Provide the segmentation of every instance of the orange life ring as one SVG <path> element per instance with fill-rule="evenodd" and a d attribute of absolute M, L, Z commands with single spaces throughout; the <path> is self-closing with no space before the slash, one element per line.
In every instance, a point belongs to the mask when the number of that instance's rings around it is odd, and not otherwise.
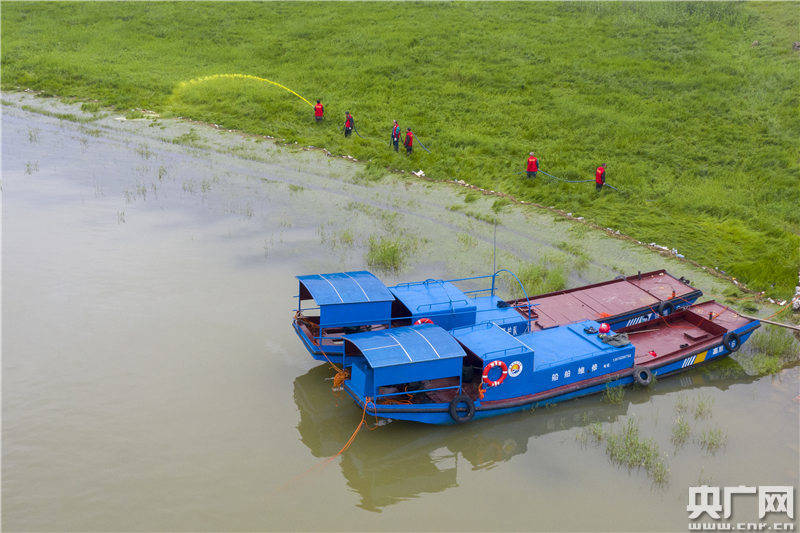
<path fill-rule="evenodd" d="M 490 387 L 495 387 L 500 385 L 506 378 L 508 373 L 508 369 L 506 363 L 500 360 L 496 360 L 491 362 L 485 366 L 483 371 L 482 378 L 483 383 Z M 488 376 L 491 369 L 496 367 L 500 367 L 501 371 L 500 377 L 496 380 L 490 380 Z"/>
<path fill-rule="evenodd" d="M 433 322 L 430 318 L 426 318 L 424 317 L 417 320 L 412 324 L 414 325 L 429 324 L 433 324 Z"/>

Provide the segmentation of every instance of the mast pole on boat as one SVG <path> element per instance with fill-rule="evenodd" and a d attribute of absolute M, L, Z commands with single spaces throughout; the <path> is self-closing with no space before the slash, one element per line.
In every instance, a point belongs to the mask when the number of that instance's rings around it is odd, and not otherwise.
<path fill-rule="evenodd" d="M 493 226 L 493 257 L 492 255 L 493 262 L 492 271 L 496 273 L 497 272 L 496 265 L 496 242 L 497 224 L 496 220 Z M 492 296 L 494 296 L 494 281 L 492 287 Z"/>

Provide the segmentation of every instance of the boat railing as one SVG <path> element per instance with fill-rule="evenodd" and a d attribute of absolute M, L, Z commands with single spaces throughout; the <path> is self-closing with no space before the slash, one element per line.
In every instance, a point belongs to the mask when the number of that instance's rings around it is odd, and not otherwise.
<path fill-rule="evenodd" d="M 493 321 L 489 320 L 482 322 L 457 327 L 451 329 L 451 333 L 455 335 L 455 332 L 459 331 L 475 331 L 480 328 L 481 329 L 491 329 L 495 325 Z"/>
<path fill-rule="evenodd" d="M 530 299 L 524 286 L 524 285 L 516 274 L 511 271 L 507 269 L 499 269 L 492 275 L 492 279 L 491 294 L 493 296 L 495 291 L 496 279 L 499 274 L 504 272 L 512 275 L 519 284 L 521 288 L 526 301 L 529 313 L 529 318 L 531 315 L 531 308 Z"/>
<path fill-rule="evenodd" d="M 445 305 L 449 305 L 449 309 L 454 309 L 454 303 L 464 303 L 465 305 L 469 305 L 468 299 L 450 299 L 449 301 L 445 301 L 435 302 L 425 304 L 421 304 L 417 306 L 416 311 L 419 312 L 426 308 L 432 312 L 434 306 Z M 475 312 L 473 311 L 464 311 L 467 312 Z"/>
<path fill-rule="evenodd" d="M 500 357 L 504 357 L 513 353 L 518 350 L 520 354 L 528 352 L 528 349 L 524 346 L 520 345 L 491 351 L 480 354 L 480 357 L 485 360 L 489 357 L 486 356 Z"/>
<path fill-rule="evenodd" d="M 499 319 L 489 320 L 477 323 L 480 324 L 488 322 L 498 325 L 498 326 L 503 324 L 510 323 L 515 323 L 521 321 L 519 320 L 525 318 L 521 316 L 519 317 L 508 317 Z"/>
<path fill-rule="evenodd" d="M 423 281 L 409 282 L 405 282 L 397 284 L 389 288 L 405 288 L 420 285 L 439 284 L 443 284 L 450 280 L 445 280 L 429 278 Z"/>

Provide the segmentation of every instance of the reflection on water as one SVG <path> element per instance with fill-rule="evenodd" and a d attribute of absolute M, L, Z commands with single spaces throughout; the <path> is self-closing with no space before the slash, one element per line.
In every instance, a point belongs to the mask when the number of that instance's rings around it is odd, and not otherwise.
<path fill-rule="evenodd" d="M 631 404 L 649 402 L 652 397 L 709 386 L 725 391 L 733 385 L 750 383 L 757 378 L 747 375 L 737 363 L 731 360 L 722 360 L 688 372 L 663 379 L 645 394 L 614 404 L 602 401 L 598 395 L 566 402 L 560 405 L 497 417 L 462 426 L 438 427 L 400 422 L 378 427 L 343 455 L 340 466 L 348 485 L 361 496 L 360 507 L 376 512 L 387 506 L 428 493 L 444 491 L 458 485 L 458 468 L 489 469 L 529 451 L 529 443 L 537 437 L 557 431 L 585 427 L 594 422 L 612 423 L 628 413 Z M 328 457 L 336 454 L 353 430 L 346 408 L 352 401 L 343 393 L 334 393 L 330 386 L 331 370 L 323 364 L 294 379 L 294 399 L 301 416 L 297 427 L 301 440 L 316 457 Z"/>

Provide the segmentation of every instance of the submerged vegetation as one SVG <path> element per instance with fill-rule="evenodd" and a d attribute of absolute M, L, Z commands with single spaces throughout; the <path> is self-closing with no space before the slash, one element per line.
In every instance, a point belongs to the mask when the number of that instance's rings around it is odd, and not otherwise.
<path fill-rule="evenodd" d="M 607 385 L 604 391 L 603 396 L 603 400 L 608 403 L 617 405 L 621 404 L 624 398 L 625 391 L 623 387 L 619 386 L 613 387 Z"/>
<path fill-rule="evenodd" d="M 671 439 L 676 448 L 683 446 L 688 440 L 690 433 L 690 427 L 688 422 L 682 417 L 679 417 L 675 419 L 672 430 Z"/>
<path fill-rule="evenodd" d="M 630 469 L 643 468 L 656 485 L 663 485 L 667 483 L 669 476 L 669 471 L 656 442 L 652 439 L 643 438 L 640 434 L 638 419 L 632 417 L 627 419 L 617 431 L 611 430 L 605 431 L 599 423 L 595 423 L 585 426 L 576 438 L 583 444 L 587 444 L 590 440 L 597 445 L 605 440 L 606 444 L 606 452 L 612 462 Z"/>
<path fill-rule="evenodd" d="M 87 101 L 85 110 L 95 114 L 110 105 L 135 118 L 147 110 L 199 120 L 347 154 L 384 169 L 423 170 L 432 179 L 461 179 L 479 186 L 563 209 L 646 242 L 657 242 L 777 296 L 792 291 L 800 258 L 800 192 L 796 154 L 800 125 L 796 117 L 799 55 L 793 50 L 799 14 L 794 3 L 527 3 L 528 17 L 519 17 L 520 5 L 501 3 L 364 4 L 262 3 L 207 4 L 159 3 L 22 3 L 4 4 L 2 23 L 2 89 L 27 88 Z M 588 179 L 599 162 L 608 163 L 608 182 L 623 191 L 595 193 L 592 184 L 567 184 L 542 176 L 531 182 L 518 175 L 528 151 L 535 150 L 542 169 L 565 179 Z M 182 81 L 217 73 L 249 73 L 278 81 L 310 99 L 322 98 L 328 120 L 315 124 L 308 105 L 287 92 L 251 79 L 222 79 L 181 86 Z M 410 158 L 389 149 L 388 138 L 392 118 L 411 128 L 432 152 L 416 151 Z M 343 138 L 340 123 L 345 110 L 353 111 L 361 137 Z M 174 141 L 194 145 L 195 139 L 179 138 Z M 64 115 L 65 120 L 93 120 Z"/>
<path fill-rule="evenodd" d="M 747 372 L 754 375 L 766 375 L 778 373 L 787 363 L 797 362 L 800 358 L 800 343 L 794 335 L 787 330 L 767 325 L 763 325 L 751 337 L 747 351 L 748 355 L 738 356 L 737 360 L 741 363 Z"/>
<path fill-rule="evenodd" d="M 638 422 L 633 418 L 629 418 L 618 433 L 612 432 L 607 433 L 607 452 L 612 461 L 629 468 L 644 468 L 656 484 L 664 484 L 668 478 L 668 471 L 660 453 L 659 447 L 653 439 L 645 439 L 640 436 Z"/>
<path fill-rule="evenodd" d="M 407 256 L 408 244 L 405 240 L 401 238 L 381 237 L 371 236 L 368 242 L 368 249 L 366 255 L 366 260 L 368 265 L 382 271 L 399 271 L 405 262 Z"/>
<path fill-rule="evenodd" d="M 697 399 L 697 403 L 695 404 L 693 412 L 695 419 L 705 419 L 710 418 L 713 404 L 713 398 L 705 394 L 701 394 Z"/>
<path fill-rule="evenodd" d="M 714 454 L 727 444 L 727 436 L 723 430 L 719 428 L 712 428 L 702 432 L 698 441 L 701 448 L 710 454 Z"/>

